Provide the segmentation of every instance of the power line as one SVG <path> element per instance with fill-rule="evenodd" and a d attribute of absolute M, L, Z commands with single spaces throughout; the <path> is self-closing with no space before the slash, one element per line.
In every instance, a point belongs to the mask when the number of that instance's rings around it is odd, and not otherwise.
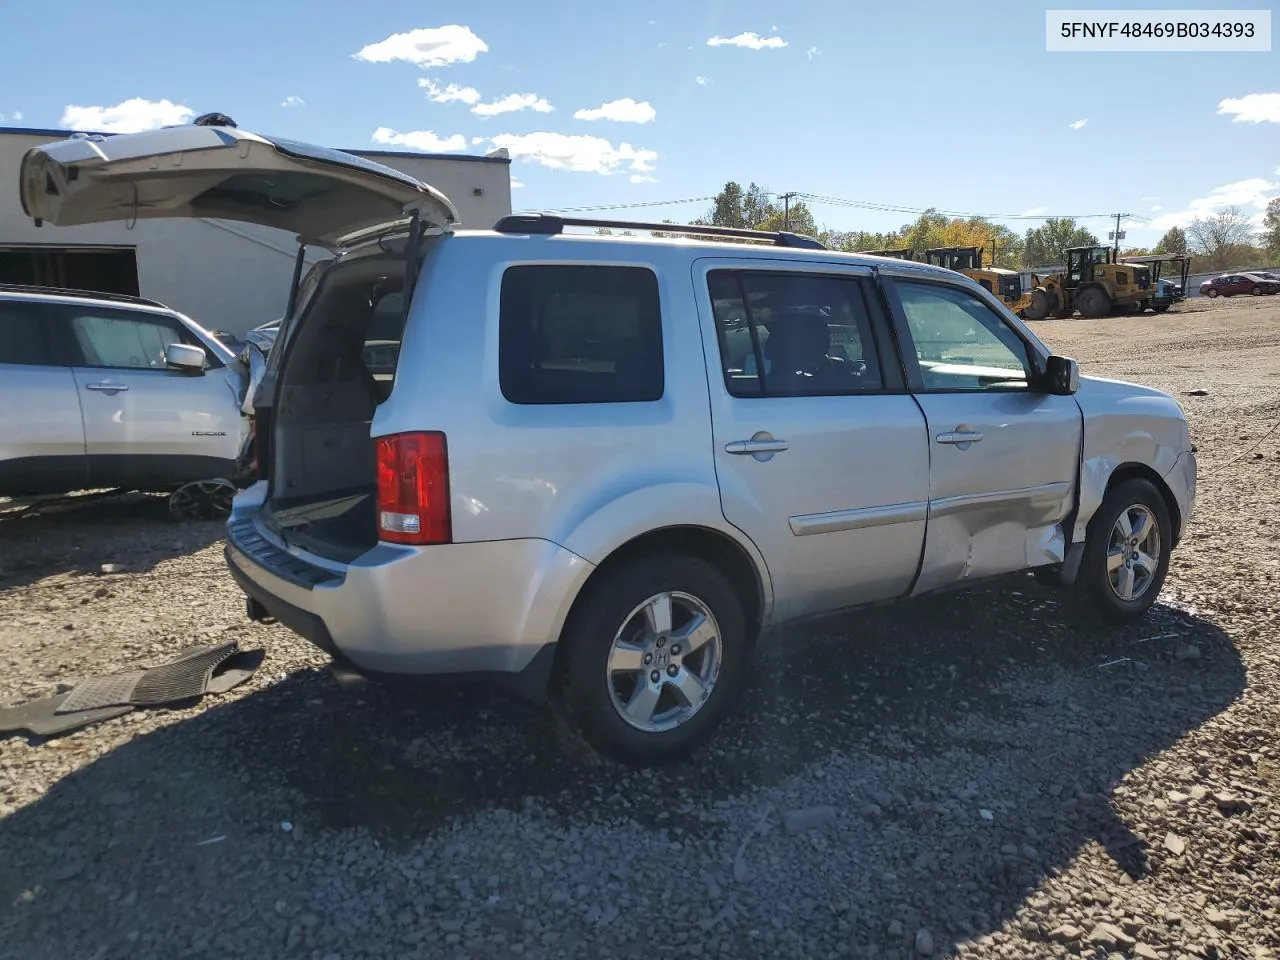
<path fill-rule="evenodd" d="M 853 200 L 803 193 L 798 193 L 800 198 L 814 202 L 880 212 L 890 212 L 919 215 L 930 212 L 955 218 L 975 218 L 995 220 L 1097 219 L 1114 217 L 1113 213 L 1073 214 L 1048 213 L 1044 214 L 1006 214 L 978 213 L 935 208 L 923 208 L 887 203 Z"/>
<path fill-rule="evenodd" d="M 631 203 L 559 208 L 539 208 L 535 210 L 529 210 L 517 211 L 523 213 L 543 212 L 554 213 L 589 212 L 668 206 L 714 201 L 716 196 L 706 196 L 674 200 L 638 202 Z"/>

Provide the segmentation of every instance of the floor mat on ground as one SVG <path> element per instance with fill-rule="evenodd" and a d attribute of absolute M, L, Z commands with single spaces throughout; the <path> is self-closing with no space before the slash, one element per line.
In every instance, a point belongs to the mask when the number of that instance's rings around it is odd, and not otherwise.
<path fill-rule="evenodd" d="M 264 659 L 263 650 L 240 650 L 236 641 L 226 643 L 188 649 L 168 663 L 152 668 L 87 679 L 67 693 L 0 710 L 0 734 L 28 731 L 39 736 L 59 734 L 123 715 L 137 708 L 165 706 L 195 700 L 207 693 L 225 693 L 249 679 Z"/>

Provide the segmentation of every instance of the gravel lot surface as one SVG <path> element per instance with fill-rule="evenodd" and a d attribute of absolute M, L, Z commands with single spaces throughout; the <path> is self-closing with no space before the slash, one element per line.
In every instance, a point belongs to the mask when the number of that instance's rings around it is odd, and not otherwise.
<path fill-rule="evenodd" d="M 916 957 L 1280 957 L 1280 654 L 1277 650 L 1279 450 L 1280 298 L 1188 302 L 1167 316 L 1039 323 L 1046 339 L 1093 374 L 1136 380 L 1174 392 L 1188 411 L 1202 466 L 1197 514 L 1172 566 L 1161 604 L 1142 623 L 1116 631 L 1077 614 L 1070 596 L 1021 578 L 998 587 L 845 617 L 793 632 L 760 655 L 743 710 L 695 761 L 656 773 L 625 770 L 597 759 L 544 712 L 489 689 L 435 683 L 405 690 L 336 681 L 321 655 L 280 627 L 250 624 L 221 563 L 220 524 L 171 524 L 160 501 L 128 497 L 40 517 L 0 517 L 0 705 L 45 696 L 81 677 L 164 659 L 192 643 L 232 637 L 269 655 L 250 684 L 191 709 L 141 712 L 46 743 L 0 739 L 0 958 L 107 958 Z"/>

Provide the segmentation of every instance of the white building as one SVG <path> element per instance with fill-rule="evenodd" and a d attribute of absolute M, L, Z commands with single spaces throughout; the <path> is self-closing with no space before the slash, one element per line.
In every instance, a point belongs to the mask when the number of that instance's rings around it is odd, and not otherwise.
<path fill-rule="evenodd" d="M 0 282 L 48 285 L 139 295 L 157 300 L 189 316 L 207 328 L 238 335 L 262 323 L 279 318 L 285 308 L 297 249 L 295 238 L 285 232 L 245 223 L 207 219 L 187 220 L 148 220 L 67 227 L 37 226 L 22 210 L 18 187 L 21 160 L 28 148 L 67 137 L 71 131 L 0 127 Z M 510 162 L 508 158 L 366 150 L 349 150 L 427 182 L 447 195 L 459 211 L 463 227 L 486 228 L 511 212 Z"/>

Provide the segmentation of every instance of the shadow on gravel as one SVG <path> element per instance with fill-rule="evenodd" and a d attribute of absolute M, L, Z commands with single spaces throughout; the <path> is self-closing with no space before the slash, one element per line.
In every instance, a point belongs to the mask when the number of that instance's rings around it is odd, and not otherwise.
<path fill-rule="evenodd" d="M 680 819 L 681 808 L 706 811 L 797 775 L 800 786 L 782 795 L 802 801 L 838 781 L 844 794 L 832 798 L 845 829 L 865 832 L 888 850 L 858 883 L 904 884 L 903 902 L 924 905 L 921 918 L 953 938 L 993 930 L 1010 917 L 1034 885 L 1068 864 L 1086 842 L 1097 841 L 1132 878 L 1150 869 L 1143 844 L 1115 815 L 1108 799 L 1117 779 L 1227 707 L 1244 690 L 1245 672 L 1232 639 L 1203 618 L 1161 604 L 1140 624 L 1113 630 L 1076 617 L 1065 598 L 1024 579 L 1003 587 L 866 612 L 807 628 L 760 652 L 746 700 L 725 731 L 695 761 L 658 771 L 632 771 L 603 762 L 563 733 L 549 714 L 489 689 L 434 683 L 408 692 L 368 684 L 338 685 L 326 671 L 307 672 L 130 742 L 56 783 L 48 794 L 0 822 L 0 931 L 21 911 L 25 929 L 75 929 L 75 897 L 118 897 L 124 888 L 159 885 L 166 916 L 183 917 L 211 895 L 234 899 L 235 877 L 268 873 L 285 883 L 290 840 L 279 821 L 296 822 L 342 872 L 343 845 L 320 839 L 359 828 L 396 850 L 451 829 L 444 821 L 494 807 L 518 809 L 529 803 L 573 823 L 637 823 L 712 839 L 725 827 L 713 817 Z M 14 901 L 38 885 L 47 891 L 24 904 Z M 215 856 L 198 843 L 225 836 Z"/>
<path fill-rule="evenodd" d="M 169 513 L 167 496 L 128 493 L 102 497 L 85 493 L 38 509 L 12 507 L 9 501 L 0 501 L 0 592 L 60 574 L 76 576 L 99 575 L 103 563 L 119 564 L 124 572 L 149 572 L 159 562 L 194 552 L 220 539 L 225 531 L 222 521 L 181 523 Z"/>

